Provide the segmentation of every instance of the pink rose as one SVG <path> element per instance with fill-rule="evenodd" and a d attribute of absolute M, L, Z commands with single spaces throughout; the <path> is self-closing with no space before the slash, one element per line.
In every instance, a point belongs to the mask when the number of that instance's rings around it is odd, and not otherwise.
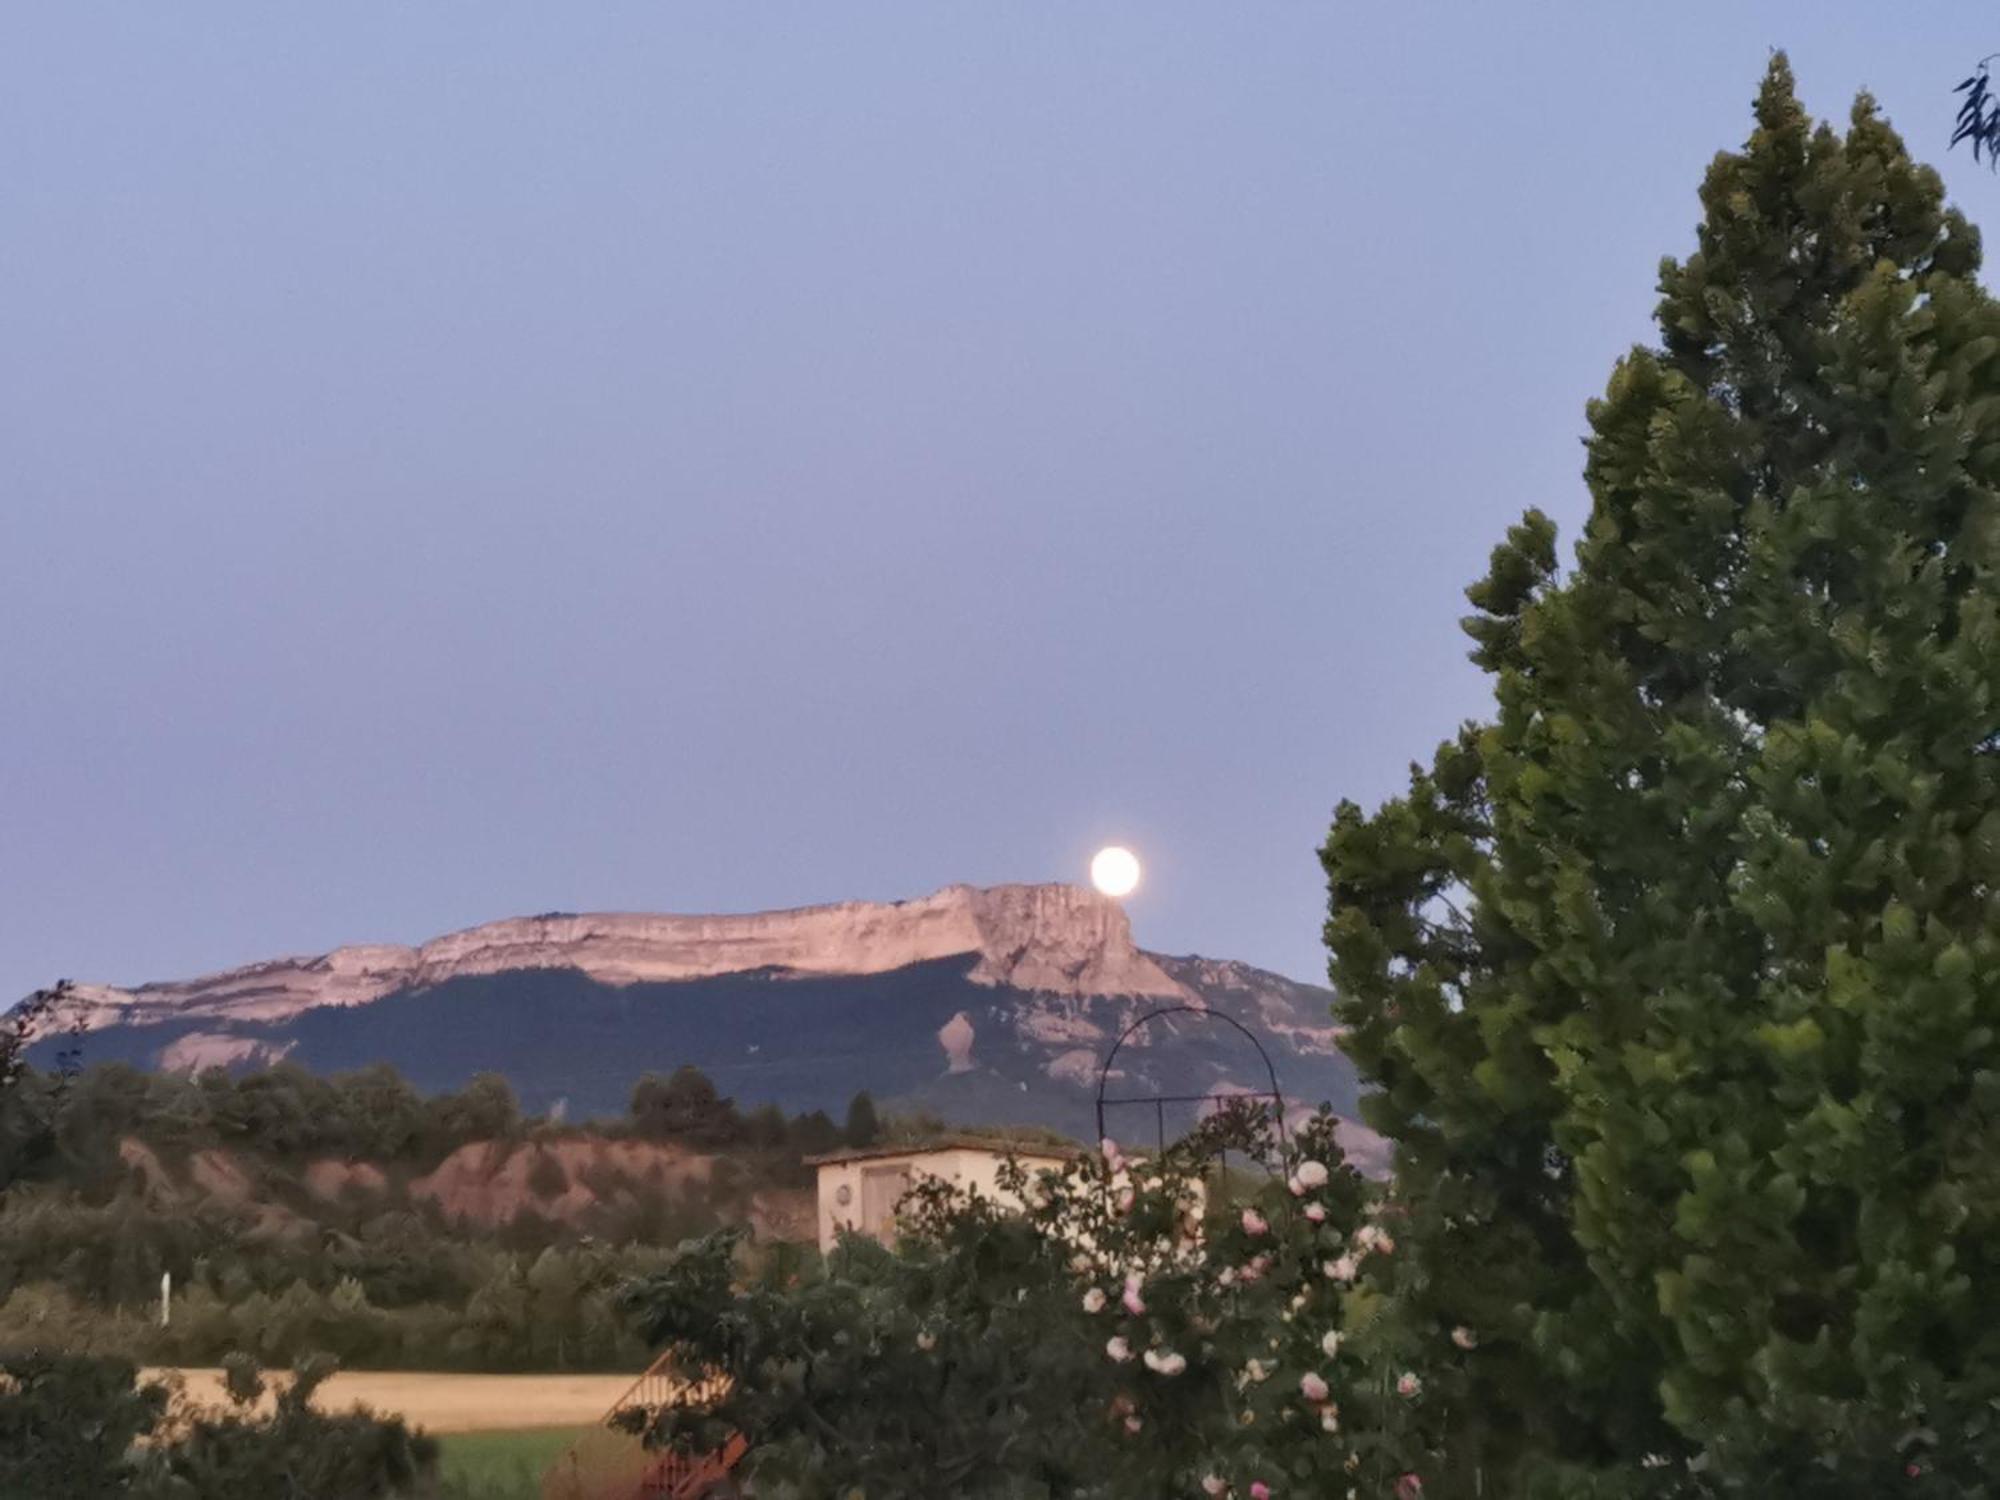
<path fill-rule="evenodd" d="M 1269 1500 L 1273 1492 L 1267 1484 L 1260 1480 L 1252 1483 L 1250 1487 L 1249 1493 L 1253 1500 Z"/>
<path fill-rule="evenodd" d="M 1266 1220 L 1253 1208 L 1246 1207 L 1242 1212 L 1241 1219 L 1242 1227 L 1245 1233 L 1254 1236 L 1261 1236 L 1268 1232 L 1269 1226 Z"/>
<path fill-rule="evenodd" d="M 1301 1376 L 1299 1384 L 1301 1393 L 1308 1401 L 1316 1405 L 1325 1402 L 1330 1394 L 1330 1389 L 1326 1381 L 1317 1373 L 1310 1371 Z"/>

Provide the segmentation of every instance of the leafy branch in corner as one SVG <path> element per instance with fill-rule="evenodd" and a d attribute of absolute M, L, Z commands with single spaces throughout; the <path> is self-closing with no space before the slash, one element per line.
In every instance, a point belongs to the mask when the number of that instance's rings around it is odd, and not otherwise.
<path fill-rule="evenodd" d="M 33 1042 L 66 1031 L 73 1043 L 58 1054 L 57 1071 L 65 1079 L 73 1078 L 79 1067 L 81 1049 L 74 1039 L 80 1037 L 84 1028 L 82 1016 L 75 1007 L 74 983 L 69 980 L 59 980 L 53 986 L 35 991 L 0 1016 L 0 1088 L 11 1086 L 26 1066 L 25 1052 Z"/>
<path fill-rule="evenodd" d="M 65 980 L 34 992 L 9 1010 L 0 1013 L 0 1192 L 52 1146 L 54 1116 L 79 1072 L 84 1018 L 71 981 Z M 27 1052 L 32 1043 L 61 1035 L 69 1040 L 56 1054 L 54 1076 L 43 1097 L 33 1106 L 24 1105 L 20 1086 L 28 1069 Z"/>
<path fill-rule="evenodd" d="M 1963 95 L 1950 145 L 1954 147 L 1962 141 L 1970 140 L 1976 162 L 1983 157 L 1990 169 L 2000 169 L 2000 101 L 1996 101 L 1991 86 L 1990 65 L 1996 53 L 1980 60 L 1974 73 L 1955 88 L 1954 92 Z"/>

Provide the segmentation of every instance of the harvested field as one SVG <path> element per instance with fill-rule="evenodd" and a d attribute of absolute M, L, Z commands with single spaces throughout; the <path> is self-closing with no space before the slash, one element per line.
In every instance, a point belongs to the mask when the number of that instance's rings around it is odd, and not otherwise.
<path fill-rule="evenodd" d="M 340 1371 L 322 1387 L 314 1403 L 322 1410 L 340 1411 L 360 1403 L 384 1414 L 394 1414 L 430 1432 L 443 1434 L 549 1428 L 592 1427 L 633 1384 L 634 1375 L 505 1375 Z M 220 1370 L 192 1369 L 181 1371 L 188 1396 L 207 1405 L 224 1402 Z"/>

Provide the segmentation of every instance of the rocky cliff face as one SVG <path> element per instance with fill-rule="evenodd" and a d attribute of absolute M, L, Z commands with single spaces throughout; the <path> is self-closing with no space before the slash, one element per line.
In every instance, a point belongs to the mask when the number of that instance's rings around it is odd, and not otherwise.
<path fill-rule="evenodd" d="M 1338 1057 L 1340 1032 L 1331 1019 L 1332 991 L 1301 983 L 1238 961 L 1211 959 L 1197 955 L 1174 957 L 1154 955 L 1154 961 L 1178 984 L 1210 1003 L 1286 1042 L 1297 1052 Z"/>
<path fill-rule="evenodd" d="M 88 1027 L 200 1018 L 236 1021 L 282 1021 L 314 1008 L 354 1006 L 467 977 L 525 970 L 569 969 L 614 986 L 683 981 L 760 971 L 805 976 L 872 975 L 949 957 L 977 956 L 969 975 L 973 982 L 1073 998 L 1121 996 L 1186 1002 L 1191 993 L 1134 945 L 1123 908 L 1106 898 L 1070 885 L 1014 885 L 980 889 L 960 884 L 921 899 L 888 904 L 856 902 L 748 915 L 555 914 L 498 921 L 444 936 L 415 948 L 381 945 L 343 947 L 316 957 L 278 959 L 181 982 L 147 984 L 131 989 L 89 985 L 81 990 Z"/>

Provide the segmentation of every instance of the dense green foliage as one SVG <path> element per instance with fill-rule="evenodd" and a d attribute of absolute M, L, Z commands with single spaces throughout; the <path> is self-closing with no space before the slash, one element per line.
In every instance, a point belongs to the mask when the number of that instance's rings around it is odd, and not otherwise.
<path fill-rule="evenodd" d="M 850 1234 L 824 1265 L 777 1259 L 746 1275 L 735 1231 L 687 1245 L 667 1272 L 634 1283 L 627 1300 L 648 1336 L 674 1348 L 687 1369 L 717 1377 L 666 1408 L 632 1415 L 654 1443 L 704 1452 L 738 1431 L 750 1436 L 749 1472 L 760 1496 L 797 1497 L 926 1493 L 1014 1500 L 1068 1495 L 1143 1500 L 1228 1484 L 1248 1496 L 1258 1484 L 1296 1494 L 1344 1493 L 1350 1483 L 1384 1495 L 1403 1474 L 1405 1413 L 1421 1395 L 1354 1385 L 1355 1372 L 1399 1353 L 1344 1348 L 1349 1318 L 1370 1308 L 1377 1265 L 1394 1253 L 1394 1238 L 1364 1220 L 1367 1193 L 1351 1171 L 1326 1165 L 1336 1154 L 1331 1117 L 1321 1116 L 1281 1156 L 1247 1116 L 1222 1116 L 1151 1162 L 1091 1157 L 1031 1179 L 1018 1169 L 1003 1183 L 1023 1212 L 935 1180 L 920 1183 L 902 1207 L 902 1232 L 893 1250 Z M 1214 1156 L 1224 1145 L 1273 1169 L 1218 1177 Z"/>
<path fill-rule="evenodd" d="M 0 1360 L 0 1494 L 27 1500 L 99 1500 L 131 1493 L 130 1454 L 139 1436 L 151 1433 L 165 1415 L 169 1393 L 157 1384 L 138 1389 L 131 1364 L 52 1354 Z"/>
<path fill-rule="evenodd" d="M 1844 137 L 1807 120 L 1781 57 L 1764 83 L 1749 144 L 1709 168 L 1696 252 L 1662 267 L 1659 348 L 1634 350 L 1589 412 L 1590 520 L 1567 573 L 1558 568 L 1552 526 L 1532 512 L 1496 551 L 1467 626 L 1499 698 L 1495 721 L 1466 727 L 1378 813 L 1342 806 L 1326 848 L 1333 966 L 1352 1053 L 1379 1088 L 1370 1119 L 1397 1142 L 1399 1193 L 1412 1207 L 1395 1295 L 1401 1317 L 1475 1322 L 1483 1331 L 1464 1408 L 1439 1425 L 1437 1443 L 1511 1492 L 1629 1493 L 1631 1459 L 1654 1452 L 1703 1493 L 1987 1495 L 2000 1468 L 2000 1336 L 1987 1316 L 2000 1290 L 2000 510 L 2000 312 L 1977 283 L 1978 239 L 1864 97 Z"/>
<path fill-rule="evenodd" d="M 380 1500 L 436 1494 L 437 1444 L 409 1431 L 402 1422 L 356 1411 L 329 1416 L 312 1409 L 312 1393 L 334 1368 L 327 1360 L 303 1361 L 260 1408 L 267 1385 L 252 1361 L 233 1360 L 228 1371 L 229 1405 L 218 1410 L 194 1405 L 163 1383 L 139 1384 L 129 1362 L 74 1356 L 34 1356 L 0 1359 L 0 1493 L 12 1500 Z"/>

